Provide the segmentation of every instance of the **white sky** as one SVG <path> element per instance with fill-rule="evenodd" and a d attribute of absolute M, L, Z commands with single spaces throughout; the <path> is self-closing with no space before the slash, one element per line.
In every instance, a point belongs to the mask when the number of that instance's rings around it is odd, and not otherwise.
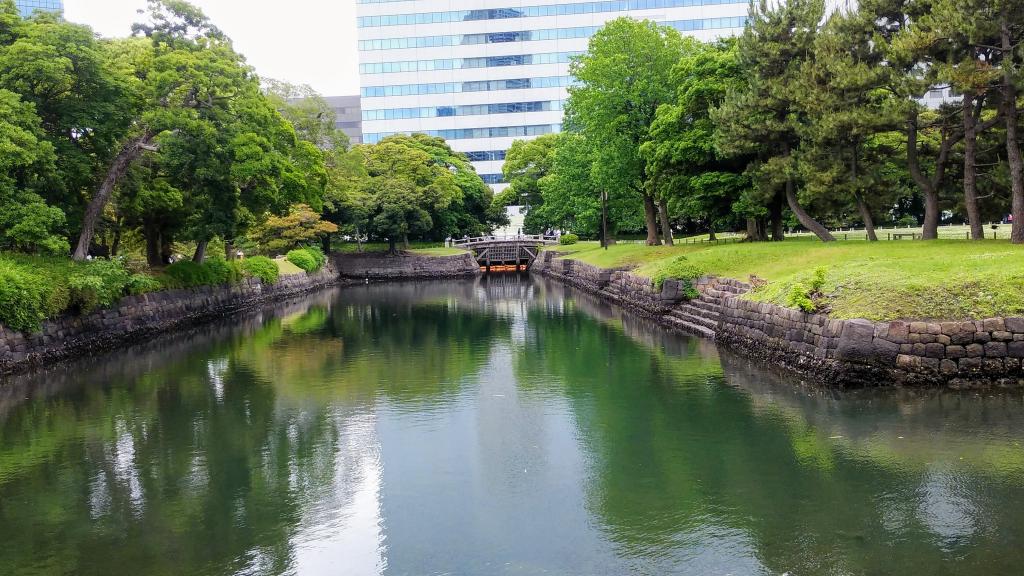
<path fill-rule="evenodd" d="M 299 84 L 308 84 L 325 96 L 358 94 L 359 88 L 356 45 L 355 0 L 189 0 L 199 6 L 210 19 L 233 40 L 235 49 L 246 57 L 260 75 Z M 64 0 L 64 13 L 67 20 L 88 25 L 104 37 L 129 36 L 131 24 L 140 18 L 136 11 L 146 7 L 146 0 Z"/>

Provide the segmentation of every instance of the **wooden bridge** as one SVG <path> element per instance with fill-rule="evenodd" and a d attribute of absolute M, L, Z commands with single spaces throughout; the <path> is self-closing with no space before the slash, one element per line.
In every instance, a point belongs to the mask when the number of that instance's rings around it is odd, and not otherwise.
<path fill-rule="evenodd" d="M 553 245 L 558 243 L 558 237 L 553 235 L 510 235 L 506 236 L 485 236 L 453 240 L 452 246 L 465 248 L 473 252 L 479 265 L 489 271 L 493 269 L 510 270 L 526 269 L 537 256 L 542 246 L 547 245 Z"/>

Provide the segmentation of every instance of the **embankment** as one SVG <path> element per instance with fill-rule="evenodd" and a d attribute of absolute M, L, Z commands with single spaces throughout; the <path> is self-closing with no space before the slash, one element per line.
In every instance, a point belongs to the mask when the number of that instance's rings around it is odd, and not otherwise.
<path fill-rule="evenodd" d="M 994 318 L 966 321 L 906 321 L 874 322 L 862 319 L 840 320 L 741 297 L 751 286 L 735 280 L 707 277 L 695 283 L 700 297 L 685 301 L 681 284 L 669 280 L 657 291 L 649 280 L 623 271 L 606 270 L 573 260 L 553 258 L 553 253 L 545 253 L 534 265 L 532 271 L 570 284 L 657 320 L 661 325 L 718 341 L 753 358 L 785 368 L 822 383 L 841 386 L 926 385 L 959 388 L 1024 387 L 1024 318 Z"/>
<path fill-rule="evenodd" d="M 379 253 L 333 255 L 330 264 L 315 273 L 282 276 L 275 284 L 266 285 L 256 278 L 245 279 L 237 284 L 162 291 L 123 297 L 115 305 L 83 315 L 68 315 L 46 320 L 38 332 L 23 333 L 0 326 L 0 375 L 16 372 L 110 349 L 129 342 L 135 342 L 234 314 L 266 302 L 280 300 L 340 283 L 410 279 L 449 278 L 479 274 L 479 268 L 470 254 L 451 256 L 423 256 L 408 254 L 390 256 Z"/>

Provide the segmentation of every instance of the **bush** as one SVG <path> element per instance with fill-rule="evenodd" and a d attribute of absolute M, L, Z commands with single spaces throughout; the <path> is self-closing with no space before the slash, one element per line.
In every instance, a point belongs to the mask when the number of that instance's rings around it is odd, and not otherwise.
<path fill-rule="evenodd" d="M 309 245 L 306 249 L 315 259 L 317 264 L 315 269 L 318 270 L 326 263 L 327 257 L 319 246 L 315 245 Z"/>
<path fill-rule="evenodd" d="M 286 259 L 293 264 L 308 273 L 317 270 L 317 262 L 315 257 L 306 249 L 295 249 L 288 252 L 286 256 Z"/>
<path fill-rule="evenodd" d="M 127 285 L 127 292 L 131 294 L 141 294 L 156 291 L 161 289 L 165 286 L 155 277 L 141 273 L 137 273 L 130 276 Z"/>
<path fill-rule="evenodd" d="M 701 267 L 691 262 L 684 256 L 678 256 L 663 266 L 653 275 L 652 280 L 656 288 L 660 288 L 666 279 L 676 279 L 684 281 L 688 284 L 686 293 L 688 298 L 692 299 L 698 296 L 696 290 L 692 285 L 692 281 L 705 275 L 706 271 Z"/>
<path fill-rule="evenodd" d="M 202 263 L 209 271 L 214 280 L 214 284 L 226 284 L 239 282 L 243 276 L 241 266 L 238 261 L 228 261 L 219 259 L 210 259 Z"/>
<path fill-rule="evenodd" d="M 801 283 L 796 283 L 791 286 L 786 298 L 786 303 L 788 307 L 800 309 L 805 312 L 816 312 L 817 306 L 810 297 L 808 288 Z"/>
<path fill-rule="evenodd" d="M 264 284 L 272 284 L 277 281 L 279 274 L 279 269 L 276 263 L 268 257 L 262 256 L 253 256 L 243 260 L 241 265 L 243 270 L 247 276 L 259 278 Z"/>
<path fill-rule="evenodd" d="M 0 261 L 0 323 L 14 330 L 27 331 L 37 329 L 50 312 L 47 306 L 47 293 L 49 289 L 47 279 L 40 275 L 34 274 L 12 263 Z"/>
<path fill-rule="evenodd" d="M 213 270 L 208 266 L 188 260 L 183 260 L 170 264 L 163 272 L 169 286 L 185 288 L 214 284 L 216 279 Z"/>
<path fill-rule="evenodd" d="M 577 235 L 569 233 L 570 234 L 564 234 L 559 237 L 559 245 L 570 245 L 575 244 L 579 241 L 579 237 Z"/>

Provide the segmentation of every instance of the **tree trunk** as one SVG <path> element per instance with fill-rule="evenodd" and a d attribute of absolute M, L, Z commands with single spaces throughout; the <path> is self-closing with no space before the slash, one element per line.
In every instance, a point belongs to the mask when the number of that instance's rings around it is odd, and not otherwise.
<path fill-rule="evenodd" d="M 407 235 L 403 234 L 402 241 L 404 250 L 409 250 L 410 248 L 409 240 Z"/>
<path fill-rule="evenodd" d="M 650 246 L 656 245 L 660 245 L 660 240 L 658 236 L 657 225 L 657 210 L 655 202 L 652 196 L 645 194 L 643 195 L 645 214 L 645 220 L 647 232 L 646 244 Z"/>
<path fill-rule="evenodd" d="M 792 179 L 788 178 L 785 185 L 786 199 L 789 207 L 802 225 L 816 235 L 821 241 L 826 242 L 836 241 L 835 239 L 827 229 L 814 219 L 800 206 Z"/>
<path fill-rule="evenodd" d="M 232 241 L 225 239 L 224 243 L 225 249 L 225 256 L 226 260 L 230 261 L 235 259 L 236 257 L 234 246 Z"/>
<path fill-rule="evenodd" d="M 197 242 L 195 251 L 191 261 L 198 263 L 204 262 L 206 250 L 209 242 L 208 240 L 201 240 Z"/>
<path fill-rule="evenodd" d="M 783 215 L 783 204 L 784 200 L 782 194 L 776 194 L 769 206 L 771 223 L 772 228 L 771 235 L 772 241 L 783 241 L 785 237 Z"/>
<path fill-rule="evenodd" d="M 984 230 L 982 225 L 978 203 L 976 183 L 976 166 L 977 126 L 974 111 L 975 96 L 968 92 L 963 95 L 962 107 L 964 136 L 964 172 L 963 177 L 964 201 L 971 232 L 971 239 L 976 240 L 984 239 Z"/>
<path fill-rule="evenodd" d="M 330 254 L 331 250 L 331 238 L 330 234 L 324 234 L 321 238 L 321 247 L 324 254 Z"/>
<path fill-rule="evenodd" d="M 1007 157 L 1011 180 L 1012 200 L 1011 212 L 1013 220 L 1011 230 L 1011 243 L 1024 243 L 1024 161 L 1021 154 L 1018 132 L 1017 92 L 1012 73 L 1013 53 L 1009 29 L 1008 19 L 1004 13 L 1001 19 L 1001 43 L 1004 61 L 1002 67 L 1004 72 L 1003 85 L 1003 99 L 1006 133 Z"/>
<path fill-rule="evenodd" d="M 921 170 L 917 147 L 917 121 L 918 113 L 916 108 L 912 108 L 907 119 L 907 158 L 908 168 L 914 181 L 921 190 L 924 198 L 925 210 L 924 219 L 922 227 L 922 239 L 926 240 L 937 239 L 937 231 L 940 216 L 939 207 L 938 190 L 943 178 L 949 150 L 953 142 L 944 132 L 939 154 L 936 161 L 935 172 L 932 178 L 927 178 Z"/>
<path fill-rule="evenodd" d="M 158 267 L 162 266 L 160 250 L 161 245 L 159 228 L 151 224 L 146 224 L 143 229 L 146 245 L 147 264 L 152 267 Z"/>
<path fill-rule="evenodd" d="M 865 226 L 866 235 L 869 241 L 878 241 L 872 215 L 869 207 L 864 200 L 861 194 L 858 191 L 855 196 L 857 207 Z"/>
<path fill-rule="evenodd" d="M 663 199 L 658 201 L 658 208 L 663 238 L 665 245 L 674 245 L 668 212 L 667 202 Z"/>
<path fill-rule="evenodd" d="M 106 175 L 95 195 L 89 203 L 83 216 L 82 227 L 72 258 L 78 261 L 85 260 L 96 227 L 103 213 L 105 207 L 109 201 L 118 182 L 124 175 L 136 159 L 147 149 L 155 134 L 148 129 L 141 134 L 128 142 L 119 152 L 109 167 Z"/>
<path fill-rule="evenodd" d="M 393 254 L 391 255 L 397 254 L 396 242 L 393 237 L 389 237 L 388 239 L 389 243 L 389 254 Z"/>
<path fill-rule="evenodd" d="M 169 235 L 161 232 L 160 237 L 160 250 L 162 263 L 167 264 L 173 256 L 173 241 Z"/>
<path fill-rule="evenodd" d="M 709 241 L 714 241 L 718 238 L 716 238 L 716 234 L 713 228 L 711 228 L 708 233 L 709 237 Z"/>
<path fill-rule="evenodd" d="M 767 224 L 764 218 L 747 218 L 747 240 L 750 241 L 762 242 L 768 240 L 767 229 Z"/>
<path fill-rule="evenodd" d="M 120 244 L 122 236 L 122 232 L 121 227 L 119 222 L 117 229 L 115 229 L 109 255 L 111 258 L 116 257 L 119 251 Z"/>

